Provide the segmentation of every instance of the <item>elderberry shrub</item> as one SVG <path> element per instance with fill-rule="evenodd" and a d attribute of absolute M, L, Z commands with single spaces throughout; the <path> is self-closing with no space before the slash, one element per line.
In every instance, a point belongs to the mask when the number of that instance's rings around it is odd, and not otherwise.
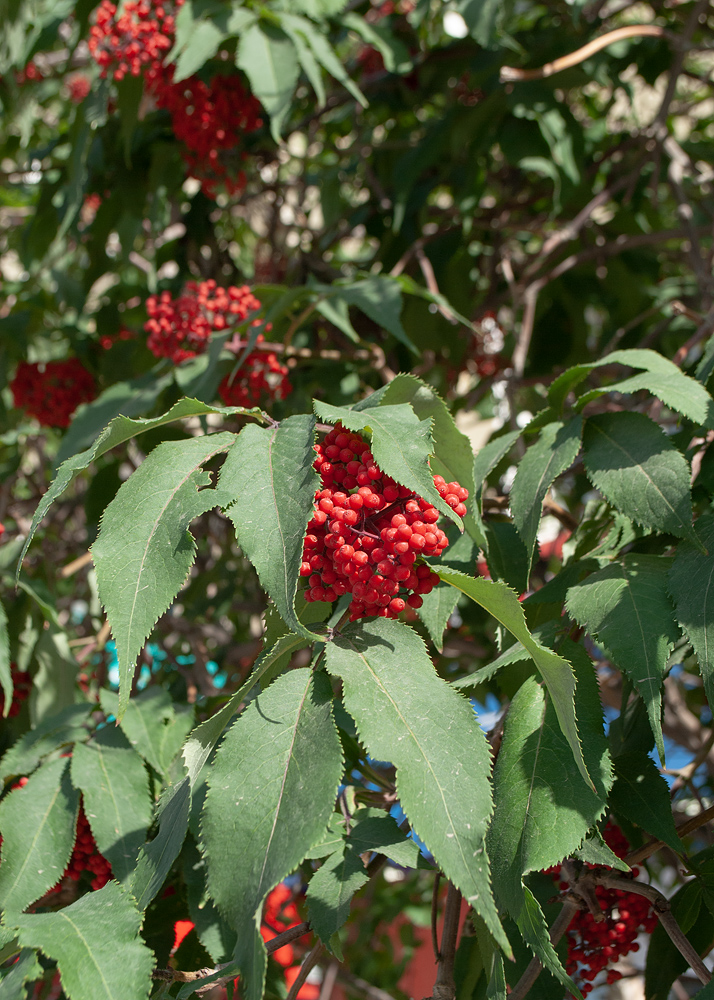
<path fill-rule="evenodd" d="M 608 969 L 606 981 L 609 985 L 623 977 L 617 969 L 607 968 L 628 954 L 640 950 L 636 938 L 641 932 L 651 934 L 658 922 L 649 901 L 645 897 L 596 885 L 595 894 L 602 912 L 602 919 L 598 920 L 587 908 L 578 911 L 570 924 L 567 934 L 568 953 L 566 968 L 567 973 L 582 982 L 581 991 L 586 996 L 593 990 L 592 982 L 603 970 Z M 603 831 L 603 839 L 618 857 L 624 858 L 629 850 L 629 844 L 619 827 L 609 820 Z M 569 888 L 568 882 L 559 882 L 559 887 L 565 891 Z M 552 868 L 547 873 L 558 876 L 560 868 Z M 633 877 L 639 876 L 639 868 L 632 868 Z"/>
<path fill-rule="evenodd" d="M 437 524 L 439 512 L 430 502 L 395 482 L 376 465 L 367 442 L 359 435 L 348 432 L 338 423 L 315 448 L 317 455 L 314 466 L 320 474 L 323 488 L 316 492 L 314 512 L 305 539 L 300 575 L 307 578 L 306 601 L 330 601 L 351 592 L 350 620 L 371 616 L 395 618 L 408 606 L 415 609 L 423 604 L 421 595 L 429 593 L 440 579 L 420 557 L 439 557 L 450 542 Z M 465 515 L 468 491 L 457 483 L 446 483 L 441 476 L 434 476 L 434 485 L 447 504 L 460 516 Z"/>

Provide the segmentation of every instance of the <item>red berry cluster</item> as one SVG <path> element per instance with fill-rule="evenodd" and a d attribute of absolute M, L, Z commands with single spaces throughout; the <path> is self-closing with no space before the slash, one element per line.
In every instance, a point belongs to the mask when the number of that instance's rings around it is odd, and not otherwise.
<path fill-rule="evenodd" d="M 272 351 L 265 353 L 255 349 L 246 357 L 243 368 L 244 373 L 239 372 L 231 379 L 230 374 L 225 376 L 219 385 L 218 393 L 225 405 L 250 407 L 258 404 L 262 395 L 266 395 L 272 399 L 285 399 L 292 389 L 288 376 L 288 368 L 280 363 L 276 354 Z M 258 338 L 258 343 L 263 340 L 262 333 Z"/>
<path fill-rule="evenodd" d="M 599 921 L 586 909 L 578 911 L 568 930 L 568 955 L 566 966 L 567 973 L 583 981 L 581 991 L 585 996 L 593 990 L 592 982 L 599 973 L 629 953 L 639 951 L 639 945 L 636 940 L 640 932 L 651 934 L 658 922 L 649 902 L 645 897 L 624 891 L 595 886 L 595 894 L 605 919 Z M 618 857 L 624 858 L 629 850 L 629 845 L 622 831 L 609 821 L 603 832 L 604 840 Z M 606 981 L 610 985 L 621 978 L 621 973 L 611 968 L 607 973 Z M 640 872 L 636 867 L 632 871 L 635 878 Z M 568 883 L 560 883 L 560 888 L 567 889 Z"/>
<path fill-rule="evenodd" d="M 242 135 L 255 131 L 262 126 L 260 103 L 245 88 L 239 75 L 214 74 L 208 83 L 195 75 L 183 81 L 173 83 L 174 66 L 163 66 L 165 55 L 172 46 L 175 29 L 175 12 L 184 1 L 164 2 L 160 0 L 129 0 L 118 17 L 116 5 L 107 0 L 101 1 L 90 33 L 89 46 L 105 77 L 111 68 L 115 79 L 120 80 L 128 73 L 135 76 L 145 72 L 147 84 L 159 107 L 169 111 L 175 136 L 187 146 L 185 158 L 192 173 L 202 181 L 202 189 L 208 197 L 215 198 L 217 185 L 221 185 L 231 194 L 239 193 L 246 184 L 243 172 L 234 173 L 232 166 L 221 158 L 221 153 L 239 149 Z"/>
<path fill-rule="evenodd" d="M 314 512 L 305 539 L 300 575 L 308 578 L 307 601 L 332 601 L 346 593 L 351 593 L 350 620 L 371 616 L 396 618 L 407 606 L 416 609 L 423 603 L 420 595 L 429 593 L 440 580 L 427 564 L 416 561 L 421 557 L 440 556 L 449 543 L 443 531 L 436 526 L 440 513 L 431 503 L 385 475 L 374 462 L 368 443 L 358 435 L 349 433 L 338 423 L 315 448 L 317 455 L 314 466 L 320 474 L 323 488 L 316 493 Z M 434 486 L 449 506 L 462 517 L 465 513 L 468 491 L 455 482 L 447 484 L 441 476 L 434 476 Z"/>
<path fill-rule="evenodd" d="M 10 717 L 14 717 L 18 715 L 21 709 L 22 703 L 28 698 L 32 688 L 32 679 L 29 673 L 23 671 L 19 671 L 13 662 L 11 665 L 11 673 L 13 684 L 13 696 L 8 715 Z M 0 717 L 2 717 L 4 710 L 4 693 L 0 689 Z M 4 526 L 0 525 L 0 527 L 4 532 Z"/>
<path fill-rule="evenodd" d="M 204 352 L 208 344 L 213 329 L 196 296 L 189 287 L 186 292 L 174 300 L 168 291 L 148 297 L 146 305 L 149 319 L 143 327 L 149 335 L 146 346 L 157 357 L 167 357 L 177 364 Z"/>
<path fill-rule="evenodd" d="M 76 357 L 61 361 L 52 361 L 44 363 L 30 363 L 22 360 L 10 385 L 15 407 L 23 409 L 45 426 L 67 427 L 76 408 L 82 403 L 91 401 L 95 395 L 95 385 L 93 377 Z"/>
<path fill-rule="evenodd" d="M 260 104 L 245 88 L 241 79 L 236 73 L 230 76 L 216 74 L 207 84 L 196 75 L 175 84 L 168 79 L 159 83 L 158 77 L 154 88 L 158 106 L 170 112 L 174 134 L 186 145 L 188 151 L 184 157 L 193 175 L 201 180 L 203 192 L 210 198 L 216 198 L 216 188 L 221 184 L 230 195 L 241 193 L 247 181 L 243 172 L 233 173 L 231 164 L 221 159 L 221 153 L 239 149 L 242 135 L 256 131 L 262 124 Z"/>
<path fill-rule="evenodd" d="M 108 0 L 102 0 L 95 12 L 95 22 L 90 29 L 88 44 L 92 56 L 102 69 L 102 76 L 107 76 L 111 66 L 114 79 L 120 81 L 128 74 L 138 76 L 145 68 L 161 68 L 161 63 L 172 46 L 175 28 L 174 11 L 181 5 L 182 0 L 157 4 L 144 0 L 129 0 L 123 6 L 121 13 L 118 17 L 117 5 Z"/>
<path fill-rule="evenodd" d="M 44 79 L 44 74 L 31 59 L 22 70 L 16 73 L 16 81 L 19 86 L 21 86 L 28 81 L 38 81 Z"/>
<path fill-rule="evenodd" d="M 79 104 L 89 95 L 91 88 L 91 82 L 88 76 L 83 73 L 77 72 L 67 77 L 65 82 L 69 93 L 70 99 L 74 104 Z"/>
<path fill-rule="evenodd" d="M 112 877 L 111 865 L 98 851 L 94 837 L 82 806 L 79 811 L 77 825 L 77 833 L 72 856 L 63 876 L 77 882 L 85 871 L 92 875 L 91 886 L 93 890 L 101 889 Z"/>

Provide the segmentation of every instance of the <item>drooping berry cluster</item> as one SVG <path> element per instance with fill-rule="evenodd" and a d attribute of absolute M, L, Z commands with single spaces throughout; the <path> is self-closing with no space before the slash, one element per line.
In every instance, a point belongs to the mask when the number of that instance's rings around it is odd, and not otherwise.
<path fill-rule="evenodd" d="M 28 698 L 32 688 L 32 679 L 29 673 L 17 669 L 16 664 L 11 663 L 11 673 L 13 684 L 13 695 L 8 714 L 9 717 L 14 717 L 18 715 L 21 709 L 22 703 Z M 4 709 L 4 694 L 0 688 L 0 719 L 3 715 Z M 0 528 L 4 531 L 4 527 L 0 524 Z"/>
<path fill-rule="evenodd" d="M 308 588 L 305 593 L 307 601 L 332 601 L 346 593 L 351 593 L 350 620 L 371 616 L 396 618 L 407 606 L 418 609 L 422 603 L 421 595 L 429 593 L 440 580 L 427 564 L 419 561 L 422 557 L 440 556 L 449 543 L 445 533 L 436 525 L 440 514 L 430 501 L 418 496 L 383 473 L 375 463 L 368 443 L 359 435 L 348 432 L 338 423 L 315 449 L 318 455 L 313 465 L 320 474 L 323 488 L 316 493 L 314 512 L 305 539 L 300 575 L 307 578 Z M 441 476 L 434 476 L 434 485 L 447 504 L 459 515 L 465 515 L 468 491 L 455 482 L 447 484 Z"/>
<path fill-rule="evenodd" d="M 272 399 L 285 399 L 292 389 L 288 376 L 288 369 L 278 359 L 277 355 L 272 351 L 264 353 L 256 349 L 250 353 L 239 371 L 231 380 L 230 373 L 224 377 L 219 386 L 218 393 L 225 405 L 250 407 L 258 404 L 262 396 L 267 396 Z M 264 340 L 261 333 L 258 337 L 258 344 Z"/>
<path fill-rule="evenodd" d="M 148 320 L 144 328 L 149 335 L 147 345 L 156 357 L 169 357 L 176 364 L 205 352 L 213 332 L 227 331 L 245 322 L 262 306 L 247 286 L 222 288 L 213 279 L 198 283 L 189 282 L 183 294 L 174 301 L 168 291 L 147 299 Z M 226 375 L 219 386 L 219 395 L 226 405 L 251 406 L 257 404 L 263 394 L 273 399 L 285 399 L 291 390 L 287 367 L 280 363 L 275 352 L 262 349 L 264 338 L 260 333 L 256 340 L 256 348 L 246 357 L 238 373 Z M 245 345 L 238 336 L 225 346 L 237 354 L 242 354 Z M 263 321 L 256 317 L 249 325 L 258 327 Z"/>
<path fill-rule="evenodd" d="M 645 897 L 624 891 L 595 886 L 595 894 L 605 919 L 598 921 L 588 909 L 579 910 L 568 930 L 568 955 L 566 966 L 567 973 L 582 982 L 581 991 L 585 996 L 593 990 L 592 982 L 598 974 L 629 953 L 639 951 L 639 945 L 635 938 L 642 932 L 651 934 L 658 922 L 650 903 Z M 603 832 L 604 840 L 618 857 L 624 858 L 630 848 L 622 831 L 609 821 Z M 621 972 L 611 968 L 607 973 L 606 981 L 610 985 L 621 978 Z M 636 867 L 632 871 L 635 878 L 640 872 Z M 561 888 L 568 888 L 568 883 L 560 883 Z"/>
<path fill-rule="evenodd" d="M 72 415 L 80 404 L 91 401 L 95 395 L 95 385 L 93 376 L 76 357 L 61 361 L 51 361 L 44 363 L 30 363 L 22 360 L 10 385 L 15 407 L 23 409 L 44 425 L 64 428 L 68 426 Z"/>
<path fill-rule="evenodd" d="M 127 0 L 118 16 L 117 5 L 108 0 L 102 0 L 95 12 L 95 23 L 91 26 L 88 43 L 91 54 L 102 70 L 102 75 L 107 76 L 110 71 L 115 80 L 120 81 L 128 74 L 138 76 L 143 70 L 160 68 L 163 60 L 172 46 L 175 27 L 175 10 L 181 6 L 182 0 L 157 4 L 144 0 Z"/>
<path fill-rule="evenodd" d="M 236 172 L 234 163 L 221 157 L 233 150 L 240 150 L 242 136 L 255 131 L 262 126 L 261 105 L 246 89 L 237 73 L 229 76 L 217 74 L 207 83 L 195 75 L 179 83 L 157 81 L 154 88 L 158 106 L 170 112 L 174 134 L 188 147 L 184 157 L 193 175 L 201 180 L 203 193 L 214 199 L 219 185 L 232 195 L 242 192 L 247 180 L 242 169 Z M 245 160 L 245 152 L 239 151 L 238 156 Z"/>
<path fill-rule="evenodd" d="M 167 52 L 172 47 L 175 29 L 175 14 L 184 0 L 176 0 L 172 3 L 161 0 L 129 0 L 118 16 L 117 7 L 108 0 L 103 0 L 97 9 L 89 40 L 90 50 L 105 76 L 111 71 L 116 81 L 128 74 L 136 76 L 144 72 L 147 86 L 159 106 L 170 113 L 174 135 L 187 146 L 184 157 L 192 173 L 201 180 L 204 193 L 213 199 L 220 184 L 231 194 L 239 193 L 245 185 L 245 177 L 225 155 L 236 150 L 239 159 L 246 156 L 240 148 L 242 136 L 262 127 L 260 103 L 246 90 L 240 75 L 214 74 L 208 82 L 196 75 L 179 82 L 173 82 L 174 65 L 162 65 Z"/>

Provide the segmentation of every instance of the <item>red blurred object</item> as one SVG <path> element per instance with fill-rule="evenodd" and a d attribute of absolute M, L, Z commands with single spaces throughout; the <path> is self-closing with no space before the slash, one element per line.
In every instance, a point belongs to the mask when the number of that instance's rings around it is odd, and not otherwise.
<path fill-rule="evenodd" d="M 60 361 L 51 361 L 44 363 L 32 363 L 22 360 L 10 385 L 15 407 L 23 409 L 45 426 L 67 427 L 76 408 L 82 403 L 91 401 L 95 395 L 95 383 L 92 375 L 76 357 Z"/>

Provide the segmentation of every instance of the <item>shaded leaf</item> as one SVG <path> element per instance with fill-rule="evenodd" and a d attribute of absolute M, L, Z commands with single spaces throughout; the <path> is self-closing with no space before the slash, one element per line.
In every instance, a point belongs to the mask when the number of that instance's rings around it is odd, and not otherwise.
<path fill-rule="evenodd" d="M 84 809 L 99 851 L 110 863 L 114 876 L 122 882 L 134 871 L 139 850 L 145 840 L 146 832 L 152 818 L 152 801 L 150 797 L 148 775 L 141 759 L 118 730 L 105 727 L 88 743 L 76 745 L 72 754 L 71 771 L 73 785 L 82 792 Z"/>
<path fill-rule="evenodd" d="M 171 790 L 171 794 L 166 796 L 159 805 L 159 827 L 156 836 L 142 847 L 131 883 L 131 890 L 141 911 L 145 910 L 162 886 L 183 844 L 187 832 L 191 801 L 191 788 L 189 780 L 186 776 Z"/>
<path fill-rule="evenodd" d="M 130 699 L 125 713 L 120 722 L 121 728 L 132 747 L 161 775 L 165 774 L 162 758 L 162 744 L 164 732 L 174 718 L 174 711 L 170 695 L 165 689 L 157 686 L 151 686 Z M 119 699 L 115 693 L 105 689 L 100 692 L 101 705 L 106 714 L 117 716 L 119 711 Z"/>
<path fill-rule="evenodd" d="M 714 704 L 714 589 L 712 585 L 714 578 L 714 514 L 707 512 L 698 519 L 695 525 L 695 531 L 704 552 L 686 540 L 678 546 L 669 578 L 669 591 L 675 604 L 677 618 L 692 645 L 697 656 L 707 698 L 710 704 Z"/>
<path fill-rule="evenodd" d="M 0 1000 L 24 1000 L 27 994 L 24 988 L 25 983 L 38 979 L 42 976 L 43 970 L 37 959 L 37 954 L 33 949 L 23 948 L 20 953 L 17 960 L 2 976 L 0 980 Z"/>
<path fill-rule="evenodd" d="M 154 962 L 153 956 L 139 936 L 141 917 L 130 895 L 122 890 L 117 883 L 111 881 L 100 890 L 86 894 L 74 903 L 54 913 L 26 915 L 16 918 L 20 941 L 23 945 L 35 947 L 58 963 L 64 990 L 70 1000 L 142 1000 L 148 997 L 151 986 L 151 973 Z"/>
<path fill-rule="evenodd" d="M 46 764 L 30 777 L 26 785 L 7 794 L 0 804 L 0 834 L 2 838 L 2 859 L 0 863 L 0 899 L 7 914 L 20 912 L 41 897 L 59 881 L 69 861 L 75 839 L 79 794 L 71 785 L 68 772 L 68 759 L 62 758 Z"/>
<path fill-rule="evenodd" d="M 610 803 L 614 811 L 656 838 L 666 843 L 677 853 L 682 853 L 684 849 L 675 828 L 672 812 L 668 785 L 649 756 L 640 752 L 628 752 L 614 757 L 616 780 L 610 795 Z"/>
<path fill-rule="evenodd" d="M 579 739 L 574 707 L 575 679 L 571 665 L 565 659 L 541 644 L 528 630 L 522 608 L 515 593 L 505 583 L 466 576 L 462 573 L 446 568 L 438 568 L 440 578 L 460 590 L 481 606 L 504 626 L 525 648 L 535 663 L 550 693 L 560 726 L 570 746 L 580 772 L 587 783 L 592 784 L 584 761 Z"/>
<path fill-rule="evenodd" d="M 64 746 L 87 738 L 88 728 L 85 724 L 90 711 L 96 707 L 92 704 L 85 703 L 67 707 L 54 715 L 45 717 L 37 727 L 23 734 L 11 748 L 4 754 L 0 763 L 0 780 L 21 776 L 28 775 L 37 767 L 43 757 Z"/>
<path fill-rule="evenodd" d="M 580 450 L 582 419 L 578 415 L 566 424 L 556 422 L 548 425 L 542 430 L 537 442 L 527 450 L 519 465 L 509 496 L 514 523 L 526 547 L 529 571 L 531 565 L 541 518 L 543 501 L 554 480 L 571 466 Z"/>
<path fill-rule="evenodd" d="M 407 626 L 385 618 L 349 625 L 326 646 L 326 667 L 343 680 L 345 706 L 354 719 L 361 739 L 372 757 L 393 763 L 397 769 L 397 795 L 414 831 L 433 854 L 444 872 L 484 920 L 493 936 L 510 953 L 510 949 L 493 902 L 485 840 L 486 829 L 491 810 L 491 793 L 488 778 L 488 746 L 469 703 L 437 676 L 421 638 Z"/>
<path fill-rule="evenodd" d="M 643 414 L 631 412 L 617 412 L 598 415 L 587 420 L 583 438 L 584 461 L 586 470 L 593 484 L 617 509 L 637 523 L 649 528 L 683 537 L 693 538 L 689 464 L 656 423 Z"/>
<path fill-rule="evenodd" d="M 664 746 L 661 726 L 662 688 L 669 654 L 679 635 L 672 604 L 667 592 L 667 575 L 673 561 L 665 557 L 629 554 L 619 563 L 614 563 L 590 575 L 583 582 L 569 588 L 566 604 L 568 612 L 581 625 L 608 651 L 610 657 L 634 684 L 646 706 L 661 761 L 664 767 Z"/>
<path fill-rule="evenodd" d="M 262 21 L 252 25 L 240 35 L 236 56 L 236 64 L 248 77 L 251 91 L 264 107 L 271 120 L 271 134 L 276 142 L 280 142 L 280 131 L 288 111 L 294 90 L 299 77 L 299 66 L 295 46 L 288 36 L 277 26 Z"/>
<path fill-rule="evenodd" d="M 187 527 L 196 516 L 224 502 L 220 492 L 212 489 L 199 490 L 198 486 L 206 486 L 210 478 L 200 466 L 216 455 L 228 450 L 237 438 L 231 433 L 219 433 L 159 444 L 122 486 L 103 514 L 99 535 L 91 550 L 96 569 L 98 590 L 116 642 L 120 682 L 118 718 L 122 716 L 127 707 L 136 660 L 156 621 L 168 608 L 187 579 L 195 557 L 195 542 Z"/>
<path fill-rule="evenodd" d="M 202 817 L 202 837 L 208 865 L 208 886 L 215 904 L 239 934 L 234 959 L 241 970 L 245 1000 L 258 1000 L 262 996 L 267 958 L 259 930 L 263 902 L 268 892 L 297 866 L 321 836 L 332 813 L 342 770 L 342 752 L 332 716 L 331 691 L 324 675 L 315 675 L 308 669 L 296 669 L 280 676 L 265 692 L 259 694 L 230 729 L 215 757 Z"/>
<path fill-rule="evenodd" d="M 338 939 L 332 939 L 344 924 L 348 917 L 353 896 L 368 880 L 364 865 L 358 853 L 344 842 L 339 849 L 328 857 L 310 879 L 306 895 L 309 921 L 312 929 L 324 944 L 332 950 L 341 962 L 342 956 Z"/>
<path fill-rule="evenodd" d="M 319 638 L 299 621 L 294 608 L 304 538 L 308 521 L 312 515 L 315 491 L 319 486 L 319 478 L 312 466 L 315 418 L 305 415 L 294 415 L 272 428 L 245 427 L 228 455 L 220 474 L 219 489 L 231 497 L 226 512 L 234 524 L 239 545 L 256 570 L 263 587 L 274 602 L 285 623 L 294 631 L 311 640 Z"/>

